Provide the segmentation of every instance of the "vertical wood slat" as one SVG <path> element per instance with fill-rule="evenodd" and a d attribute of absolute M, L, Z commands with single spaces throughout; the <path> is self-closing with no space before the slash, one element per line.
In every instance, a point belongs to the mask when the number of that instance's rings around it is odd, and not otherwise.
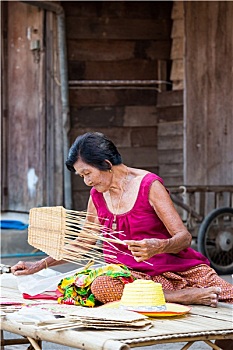
<path fill-rule="evenodd" d="M 32 50 L 31 44 L 39 40 L 41 47 L 43 44 L 43 12 L 37 8 L 20 2 L 8 2 L 8 74 L 8 99 L 9 105 L 8 114 L 9 126 L 7 138 L 8 140 L 8 165 L 7 169 L 8 173 L 8 195 L 9 201 L 8 210 L 28 211 L 31 207 L 36 206 L 43 205 L 44 201 L 45 169 L 45 157 L 43 152 L 45 140 L 44 129 L 44 101 L 43 97 L 44 71 L 44 53 L 40 50 Z"/>
<path fill-rule="evenodd" d="M 184 2 L 185 10 L 186 59 L 185 77 L 188 94 L 186 101 L 185 112 L 186 135 L 185 152 L 187 156 L 185 167 L 185 183 L 195 185 L 231 185 L 233 176 L 232 157 L 233 124 L 232 87 L 232 75 L 228 73 L 232 71 L 233 45 L 233 35 L 232 26 L 233 6 L 232 2 L 218 2 L 213 3 L 205 2 Z"/>
<path fill-rule="evenodd" d="M 205 193 L 200 193 L 199 200 L 200 200 L 199 205 L 199 211 L 200 213 L 204 218 L 205 214 L 206 198 Z"/>
<path fill-rule="evenodd" d="M 184 34 L 184 8 L 183 1 L 173 1 L 172 17 L 173 21 L 172 30 L 172 40 L 171 57 L 172 61 L 171 76 L 170 78 L 173 83 L 172 90 L 182 90 L 184 87 L 183 81 L 184 79 L 184 39 L 185 41 Z"/>
<path fill-rule="evenodd" d="M 46 113 L 47 117 L 46 122 L 47 126 L 46 141 L 46 167 L 47 171 L 46 184 L 46 200 L 47 206 L 61 205 L 63 202 L 63 179 L 64 165 L 62 145 L 63 145 L 63 132 L 60 89 L 59 63 L 59 59 L 57 33 L 57 21 L 56 16 L 52 13 L 46 12 L 46 44 L 49 49 L 46 52 L 46 106 L 47 110 Z"/>
<path fill-rule="evenodd" d="M 53 201 L 54 185 L 54 164 L 53 160 L 55 155 L 54 152 L 54 125 L 55 119 L 54 112 L 53 77 L 54 55 L 54 50 L 46 50 L 46 84 L 45 88 L 46 92 L 46 114 L 47 118 L 46 125 L 47 123 L 46 132 L 46 155 L 47 153 L 46 161 L 47 165 L 46 184 L 46 202 L 48 206 L 51 206 Z M 54 47 L 52 32 L 53 28 L 53 13 L 46 13 L 46 46 L 52 48 Z"/>
<path fill-rule="evenodd" d="M 7 51 L 8 47 L 7 38 L 7 28 L 8 22 L 7 24 L 8 14 L 8 7 L 6 2 L 1 2 L 1 18 L 2 24 L 1 39 L 1 49 L 2 59 L 1 63 L 2 67 L 2 75 L 1 80 L 2 78 L 1 101 L 2 101 L 1 106 L 1 124 L 2 128 L 1 143 L 1 210 L 6 210 L 8 206 L 8 190 L 7 169 L 8 149 L 7 145 L 8 125 L 7 112 L 8 114 L 8 88 L 7 84 L 8 82 L 7 78 L 8 62 L 7 57 L 8 59 Z"/>

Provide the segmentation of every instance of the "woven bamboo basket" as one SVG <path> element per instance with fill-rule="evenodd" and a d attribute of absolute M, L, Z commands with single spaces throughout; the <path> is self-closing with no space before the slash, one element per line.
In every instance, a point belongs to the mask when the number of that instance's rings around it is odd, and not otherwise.
<path fill-rule="evenodd" d="M 103 263 L 103 257 L 102 250 L 99 246 L 95 246 L 95 242 L 98 240 L 114 243 L 123 244 L 123 242 L 115 238 L 110 233 L 110 239 L 103 235 L 104 226 L 91 222 L 86 222 L 86 212 L 83 212 L 68 210 L 61 206 L 57 206 L 55 207 L 48 207 L 32 208 L 29 213 L 28 243 L 34 247 L 44 252 L 57 260 L 65 260 L 75 262 L 80 262 L 84 257 Z M 117 258 L 111 253 L 114 253 L 114 248 L 110 253 L 111 258 Z"/>

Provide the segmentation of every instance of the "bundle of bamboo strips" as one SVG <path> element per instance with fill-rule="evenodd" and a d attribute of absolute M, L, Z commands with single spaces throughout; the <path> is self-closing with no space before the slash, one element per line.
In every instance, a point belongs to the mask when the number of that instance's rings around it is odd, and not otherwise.
<path fill-rule="evenodd" d="M 94 244 L 98 241 L 104 241 L 110 244 L 106 256 L 117 261 L 116 252 L 120 250 L 113 244 L 124 244 L 124 242 L 114 237 L 115 232 L 111 232 L 105 227 L 99 224 L 91 222 L 86 220 L 87 212 L 68 210 L 59 205 L 55 207 L 48 207 L 32 208 L 29 213 L 29 217 L 28 240 L 29 244 L 41 250 L 52 257 L 57 260 L 64 260 L 76 263 L 86 259 L 102 263 L 104 262 L 101 246 Z M 106 229 L 108 232 L 108 238 L 106 235 Z M 104 231 L 105 235 L 103 236 Z"/>

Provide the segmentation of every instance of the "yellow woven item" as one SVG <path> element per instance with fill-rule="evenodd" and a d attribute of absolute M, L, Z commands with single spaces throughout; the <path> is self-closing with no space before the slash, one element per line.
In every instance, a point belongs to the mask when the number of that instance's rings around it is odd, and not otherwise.
<path fill-rule="evenodd" d="M 148 308 L 164 307 L 165 310 L 165 304 L 166 304 L 164 295 L 162 285 L 151 280 L 140 280 L 140 279 L 125 285 L 122 297 L 120 301 L 120 305 L 127 307 L 142 308 L 144 309 L 150 307 Z"/>
<path fill-rule="evenodd" d="M 57 260 L 65 260 L 73 262 L 80 262 L 81 258 L 83 261 L 83 254 L 87 258 L 103 263 L 102 249 L 98 246 L 94 246 L 97 240 L 124 244 L 123 242 L 115 238 L 109 233 L 110 238 L 103 237 L 102 233 L 103 227 L 102 225 L 86 221 L 86 212 L 83 212 L 68 210 L 59 205 L 55 207 L 48 207 L 32 208 L 29 213 L 29 217 L 28 240 L 29 244 L 41 250 L 52 257 Z M 115 252 L 114 251 L 109 255 L 114 259 L 115 257 Z"/>

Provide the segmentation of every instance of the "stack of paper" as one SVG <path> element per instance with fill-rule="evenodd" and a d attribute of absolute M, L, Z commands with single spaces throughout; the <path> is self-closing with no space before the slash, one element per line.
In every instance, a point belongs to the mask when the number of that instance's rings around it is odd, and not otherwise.
<path fill-rule="evenodd" d="M 104 309 L 96 308 L 92 309 L 88 308 L 77 308 L 77 311 L 73 311 L 65 317 L 53 320 L 45 320 L 41 322 L 37 323 L 37 325 L 46 329 L 53 330 L 61 330 L 75 328 L 90 328 L 110 330 L 148 330 L 152 325 L 152 324 L 148 317 L 131 311 L 123 310 L 120 311 L 115 309 Z"/>
<path fill-rule="evenodd" d="M 125 310 L 121 310 L 113 309 L 83 309 L 78 310 L 76 314 L 79 319 L 84 327 L 100 329 L 120 329 L 118 330 L 137 329 L 141 330 L 144 329 L 149 329 L 152 325 L 152 324 L 148 317 L 137 313 Z"/>

